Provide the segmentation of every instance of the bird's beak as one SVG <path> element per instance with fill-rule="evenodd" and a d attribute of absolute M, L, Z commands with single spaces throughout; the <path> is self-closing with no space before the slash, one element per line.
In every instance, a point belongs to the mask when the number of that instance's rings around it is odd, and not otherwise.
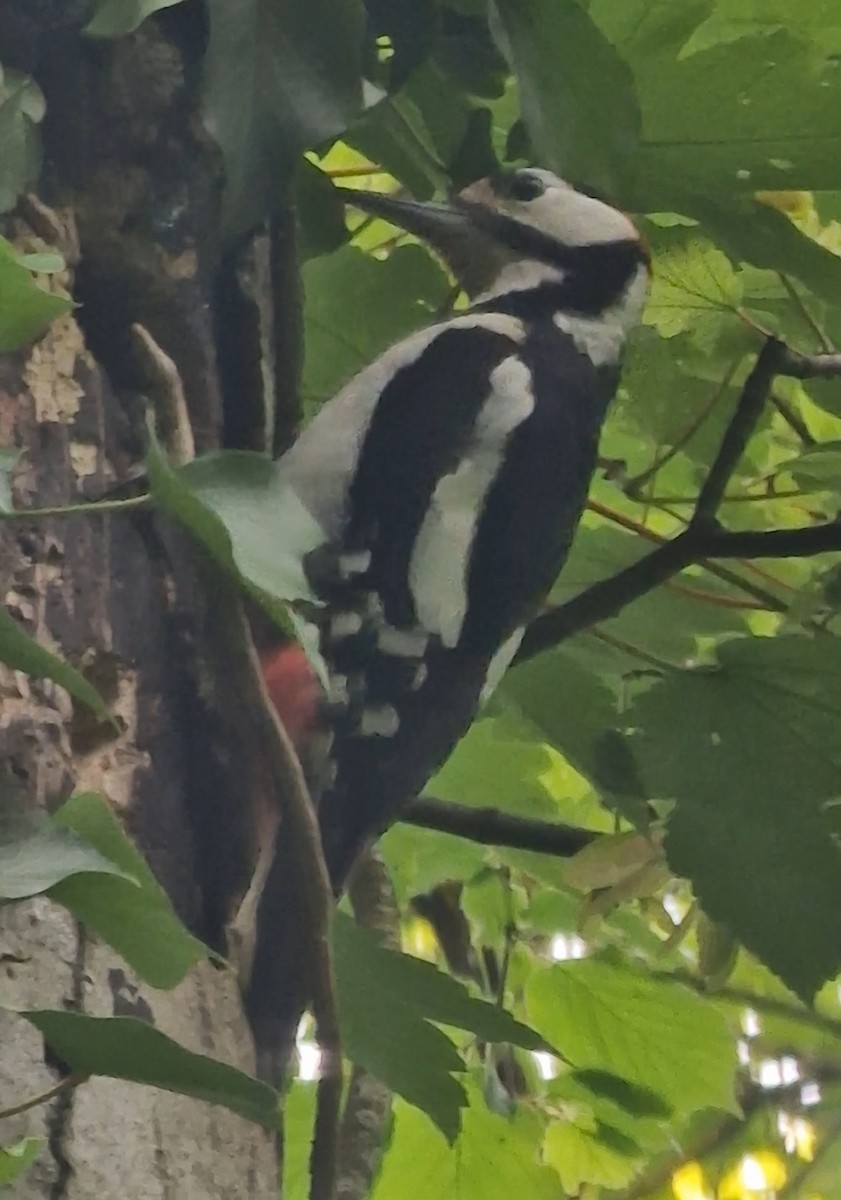
<path fill-rule="evenodd" d="M 461 286 L 469 294 L 475 294 L 486 286 L 492 274 L 489 270 L 490 262 L 495 256 L 491 253 L 489 240 L 471 217 L 469 204 L 461 205 L 458 196 L 453 203 L 424 202 L 396 197 L 387 194 L 337 187 L 345 203 L 382 218 L 423 240 L 445 260 Z"/>
<path fill-rule="evenodd" d="M 346 204 L 352 205 L 366 212 L 383 218 L 393 224 L 427 241 L 436 248 L 443 251 L 453 238 L 463 238 L 469 223 L 465 215 L 455 206 L 444 203 L 423 202 L 376 192 L 338 187 L 338 191 Z"/>

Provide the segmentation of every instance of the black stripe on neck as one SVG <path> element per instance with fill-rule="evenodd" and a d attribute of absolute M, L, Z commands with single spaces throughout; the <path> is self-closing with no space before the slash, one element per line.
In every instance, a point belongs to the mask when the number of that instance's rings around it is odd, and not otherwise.
<path fill-rule="evenodd" d="M 500 312 L 530 323 L 551 319 L 558 312 L 596 318 L 619 300 L 628 281 L 628 277 L 606 274 L 570 276 L 560 282 L 544 282 L 533 287 L 501 293 L 470 307 L 470 312 Z"/>
<path fill-rule="evenodd" d="M 561 285 L 548 285 L 556 290 L 551 299 L 561 298 L 558 309 L 589 315 L 596 315 L 618 301 L 639 266 L 649 261 L 646 251 L 637 239 L 631 238 L 580 246 L 570 246 L 556 240 L 537 229 L 479 205 L 462 202 L 462 206 L 479 229 L 520 258 L 536 261 L 564 272 L 566 277 Z M 481 311 L 490 306 L 495 312 L 501 309 L 496 301 L 478 306 Z"/>

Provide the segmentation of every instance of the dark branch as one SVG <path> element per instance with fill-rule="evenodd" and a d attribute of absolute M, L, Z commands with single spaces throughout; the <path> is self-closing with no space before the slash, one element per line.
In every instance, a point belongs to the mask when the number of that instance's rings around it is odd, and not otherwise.
<path fill-rule="evenodd" d="M 626 606 L 692 564 L 703 564 L 706 559 L 806 557 L 832 551 L 841 551 L 841 521 L 788 530 L 727 532 L 718 525 L 715 515 L 764 405 L 775 377 L 779 374 L 801 379 L 841 377 L 841 354 L 804 355 L 769 337 L 744 385 L 740 400 L 700 494 L 688 528 L 650 554 L 606 580 L 600 581 L 559 607 L 542 614 L 529 626 L 515 661 L 520 662 L 557 645 L 568 638 L 616 615 Z"/>
<path fill-rule="evenodd" d="M 690 526 L 709 523 L 715 516 L 727 486 L 742 456 L 763 409 L 772 383 L 778 371 L 784 348 L 780 342 L 770 338 L 765 343 L 744 385 L 736 411 L 729 424 L 708 475 L 701 490 Z"/>
<path fill-rule="evenodd" d="M 777 343 L 780 356 L 776 370 L 777 374 L 799 379 L 822 378 L 841 378 L 841 353 L 832 353 L 808 355 L 796 351 L 782 343 Z"/>
<path fill-rule="evenodd" d="M 490 807 L 478 808 L 432 799 L 421 798 L 413 801 L 400 817 L 403 822 L 424 828 L 433 829 L 481 843 L 531 851 L 562 857 L 572 857 L 598 836 L 595 832 L 558 822 L 551 822 L 517 817 Z"/>

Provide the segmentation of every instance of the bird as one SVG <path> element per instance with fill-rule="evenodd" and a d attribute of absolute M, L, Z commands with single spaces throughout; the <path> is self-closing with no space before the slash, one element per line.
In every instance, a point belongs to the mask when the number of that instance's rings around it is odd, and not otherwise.
<path fill-rule="evenodd" d="M 344 201 L 414 234 L 440 256 L 469 300 L 467 306 L 416 331 L 385 350 L 327 401 L 278 462 L 279 476 L 317 531 L 301 558 L 315 601 L 309 610 L 329 679 L 325 707 L 331 727 L 330 767 L 316 800 L 325 860 L 334 894 L 340 895 L 359 853 L 390 825 L 445 761 L 512 660 L 525 630 L 562 570 L 586 502 L 603 421 L 618 384 L 625 340 L 641 319 L 651 277 L 648 250 L 631 217 L 598 196 L 542 168 L 508 169 L 474 182 L 448 201 L 424 202 L 384 193 L 344 189 Z M 258 915 L 257 948 L 245 1002 L 258 1042 L 275 1040 L 296 988 L 281 979 L 275 926 L 282 906 L 275 894 L 284 869 L 280 847 Z"/>

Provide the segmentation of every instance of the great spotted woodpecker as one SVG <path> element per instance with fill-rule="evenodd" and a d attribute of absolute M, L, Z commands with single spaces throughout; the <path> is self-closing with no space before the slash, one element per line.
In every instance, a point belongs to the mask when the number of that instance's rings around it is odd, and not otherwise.
<path fill-rule="evenodd" d="M 362 847 L 381 833 L 445 760 L 516 651 L 523 632 L 564 563 L 584 506 L 606 409 L 616 389 L 624 340 L 641 315 L 649 280 L 648 255 L 629 217 L 544 170 L 522 169 L 475 182 L 448 204 L 424 204 L 368 192 L 345 193 L 349 202 L 415 233 L 441 254 L 472 301 L 467 309 L 405 338 L 364 369 L 325 405 L 280 462 L 281 474 L 321 529 L 305 567 L 322 607 L 316 614 L 322 651 L 332 678 L 333 776 L 317 801 L 326 861 L 337 894 Z M 259 921 L 257 951 L 248 998 L 252 1024 L 267 1029 L 280 986 L 269 891 Z"/>

